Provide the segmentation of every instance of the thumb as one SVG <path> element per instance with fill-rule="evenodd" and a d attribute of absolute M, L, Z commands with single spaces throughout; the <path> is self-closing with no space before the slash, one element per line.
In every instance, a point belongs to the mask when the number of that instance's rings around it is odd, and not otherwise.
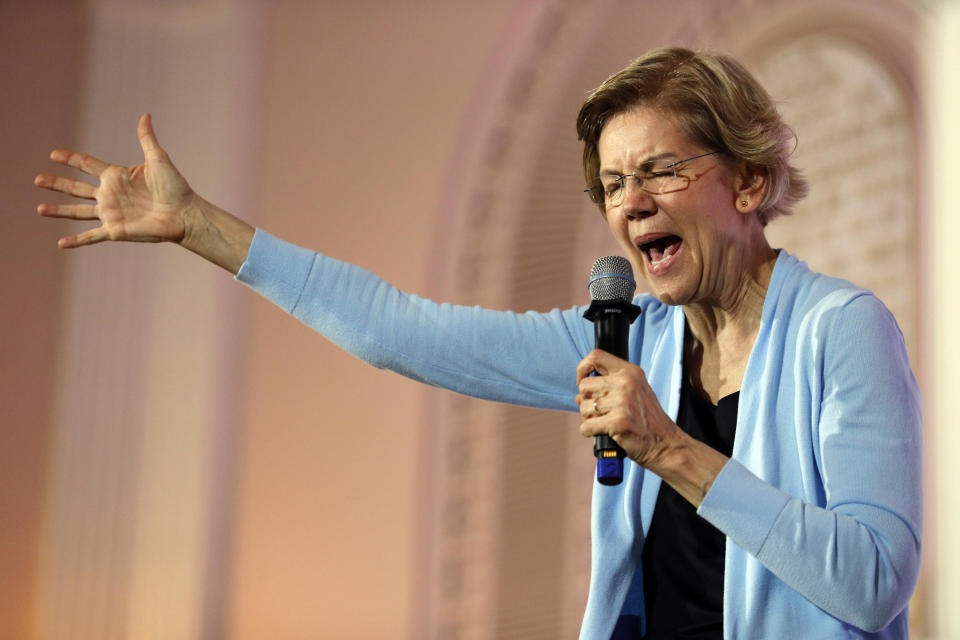
<path fill-rule="evenodd" d="M 585 378 L 594 374 L 607 375 L 611 366 L 616 362 L 620 362 L 619 359 L 605 351 L 597 349 L 593 349 L 578 365 L 577 370 L 577 382 L 578 384 Z"/>
<path fill-rule="evenodd" d="M 160 145 L 155 135 L 152 125 L 152 116 L 148 113 L 144 113 L 140 118 L 137 131 L 142 150 L 146 159 L 162 159 L 166 157 L 166 153 Z"/>
<path fill-rule="evenodd" d="M 594 349 L 588 356 L 588 358 L 599 375 L 611 375 L 621 370 L 630 364 L 628 361 L 606 351 L 601 349 Z"/>

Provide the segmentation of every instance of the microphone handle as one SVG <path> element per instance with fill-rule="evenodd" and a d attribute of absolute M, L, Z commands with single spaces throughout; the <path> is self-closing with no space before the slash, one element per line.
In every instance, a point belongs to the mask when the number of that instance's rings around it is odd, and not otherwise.
<path fill-rule="evenodd" d="M 629 326 L 631 321 L 618 306 L 604 306 L 599 315 L 594 318 L 595 338 L 595 344 L 596 348 L 606 351 L 619 358 L 626 360 L 629 356 Z"/>
<path fill-rule="evenodd" d="M 586 316 L 595 323 L 595 347 L 625 360 L 629 360 L 629 327 L 638 314 L 640 309 L 626 302 L 602 303 L 593 302 Z M 611 486 L 622 483 L 624 451 L 609 435 L 603 434 L 594 437 L 594 454 L 597 459 L 597 481 L 604 485 Z"/>

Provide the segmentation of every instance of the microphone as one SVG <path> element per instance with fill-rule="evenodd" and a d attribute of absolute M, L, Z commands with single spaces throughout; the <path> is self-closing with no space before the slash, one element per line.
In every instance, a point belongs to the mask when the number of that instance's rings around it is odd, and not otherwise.
<path fill-rule="evenodd" d="M 583 316 L 594 323 L 596 348 L 606 351 L 624 360 L 629 360 L 629 326 L 641 312 L 640 308 L 632 304 L 636 284 L 629 261 L 621 256 L 605 256 L 597 260 L 592 267 L 588 284 L 591 296 L 591 304 Z M 624 450 L 607 434 L 594 437 L 594 454 L 597 459 L 597 481 L 604 485 L 610 486 L 622 483 Z"/>

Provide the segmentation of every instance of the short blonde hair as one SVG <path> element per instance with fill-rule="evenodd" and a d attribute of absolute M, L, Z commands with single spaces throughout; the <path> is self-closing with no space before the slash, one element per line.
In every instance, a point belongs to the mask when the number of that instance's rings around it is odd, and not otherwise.
<path fill-rule="evenodd" d="M 678 47 L 666 47 L 652 50 L 606 80 L 587 97 L 577 117 L 577 134 L 584 143 L 583 160 L 585 177 L 588 183 L 597 177 L 599 172 L 598 142 L 603 128 L 611 117 L 637 106 L 647 106 L 659 109 L 676 116 L 682 132 L 692 141 L 707 150 L 717 151 L 760 172 L 766 178 L 766 193 L 756 212 L 763 226 L 777 216 L 790 213 L 794 205 L 808 193 L 808 184 L 800 171 L 788 162 L 796 141 L 795 133 L 782 120 L 771 97 L 741 63 L 728 56 L 704 53 Z"/>

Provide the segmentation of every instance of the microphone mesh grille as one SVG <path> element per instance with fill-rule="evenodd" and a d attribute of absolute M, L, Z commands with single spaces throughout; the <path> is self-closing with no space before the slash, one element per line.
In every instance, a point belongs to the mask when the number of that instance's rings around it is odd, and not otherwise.
<path fill-rule="evenodd" d="M 605 256 L 596 260 L 591 270 L 589 284 L 589 289 L 592 300 L 597 301 L 623 300 L 627 302 L 632 301 L 636 286 L 633 276 L 632 268 L 628 260 L 620 256 Z"/>

